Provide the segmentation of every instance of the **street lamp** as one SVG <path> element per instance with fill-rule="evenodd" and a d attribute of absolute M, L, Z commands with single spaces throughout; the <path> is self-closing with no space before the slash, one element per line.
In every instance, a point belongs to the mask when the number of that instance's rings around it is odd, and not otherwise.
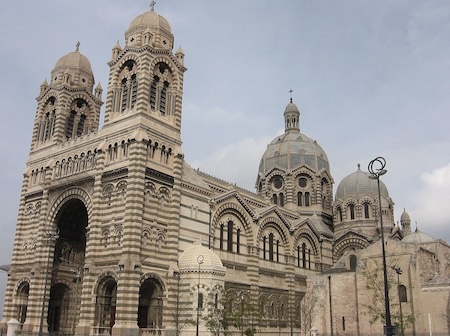
<path fill-rule="evenodd" d="M 203 264 L 204 259 L 203 255 L 199 255 L 197 258 L 198 266 L 199 264 L 198 273 L 198 286 L 197 305 L 197 309 L 196 328 L 196 336 L 200 335 L 199 334 L 199 323 L 200 305 L 200 269 L 202 262 Z"/>
<path fill-rule="evenodd" d="M 390 336 L 395 335 L 395 328 L 391 324 L 391 319 L 389 299 L 389 293 L 387 273 L 386 262 L 386 257 L 384 235 L 384 230 L 383 225 L 381 196 L 380 185 L 380 177 L 388 172 L 384 169 L 386 165 L 386 160 L 382 157 L 378 157 L 369 162 L 368 169 L 370 174 L 369 178 L 377 180 L 378 193 L 379 201 L 379 211 L 380 223 L 382 246 L 383 274 L 384 278 L 384 285 L 385 307 L 386 324 L 384 332 L 386 336 Z"/>
<path fill-rule="evenodd" d="M 400 290 L 400 284 L 399 277 L 402 273 L 402 271 L 400 267 L 392 267 L 393 271 L 394 269 L 397 274 L 398 286 L 398 287 L 399 309 L 400 307 L 400 325 L 401 335 L 403 336 L 404 334 L 403 323 L 402 304 L 402 298 Z"/>
<path fill-rule="evenodd" d="M 42 336 L 43 332 L 43 324 L 44 316 L 46 301 L 46 295 L 48 283 L 48 276 L 50 265 L 50 260 L 47 261 L 47 266 L 44 273 L 45 279 L 44 286 L 43 299 L 40 319 L 39 332 L 38 336 Z M 44 231 L 43 236 L 43 240 L 47 245 L 48 246 L 59 238 L 59 228 L 56 227 L 55 229 L 51 228 L 48 228 Z M 46 258 L 49 258 L 48 254 Z"/>
<path fill-rule="evenodd" d="M 243 322 L 244 316 L 244 294 L 242 291 L 240 296 L 241 302 L 241 336 L 243 335 L 244 325 L 244 320 Z"/>
<path fill-rule="evenodd" d="M 77 270 L 70 270 L 75 272 L 76 274 L 74 278 L 73 277 L 73 281 L 75 284 L 75 289 L 74 302 L 73 313 L 73 317 L 72 334 L 75 335 L 76 323 L 76 314 L 78 305 L 79 293 L 79 284 L 82 278 L 82 271 L 81 267 L 78 267 Z"/>

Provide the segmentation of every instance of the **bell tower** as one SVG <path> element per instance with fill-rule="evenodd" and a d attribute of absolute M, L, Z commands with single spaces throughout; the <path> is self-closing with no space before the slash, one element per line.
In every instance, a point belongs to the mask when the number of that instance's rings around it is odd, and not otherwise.
<path fill-rule="evenodd" d="M 68 54 L 59 59 L 51 73 L 50 85 L 46 80 L 41 84 L 39 97 L 37 97 L 38 105 L 33 130 L 31 151 L 54 144 L 77 138 L 97 130 L 99 125 L 102 89 L 100 84 L 93 90 L 95 81 L 89 60 L 79 52 L 80 43 L 77 43 L 75 51 Z"/>
<path fill-rule="evenodd" d="M 181 128 L 181 114 L 183 83 L 183 75 L 186 69 L 183 64 L 184 60 L 184 52 L 180 49 L 173 54 L 174 38 L 170 26 L 166 19 L 155 12 L 152 5 L 150 10 L 140 15 L 133 20 L 125 34 L 125 45 L 123 49 L 117 42 L 112 51 L 112 58 L 110 62 L 109 88 L 107 93 L 105 117 L 105 129 L 119 125 L 142 125 L 152 137 L 164 137 L 166 146 L 178 151 L 181 144 L 180 132 Z"/>

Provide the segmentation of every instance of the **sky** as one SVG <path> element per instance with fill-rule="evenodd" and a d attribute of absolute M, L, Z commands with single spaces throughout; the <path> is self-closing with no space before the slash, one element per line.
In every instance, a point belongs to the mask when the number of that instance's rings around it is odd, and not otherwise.
<path fill-rule="evenodd" d="M 355 0 L 332 1 L 290 0 L 274 1 L 264 0 L 192 1 L 158 0 L 154 9 L 169 21 L 175 38 L 175 52 L 180 46 L 185 54 L 185 74 L 182 119 L 182 148 L 189 165 L 253 191 L 260 159 L 270 141 L 284 132 L 283 112 L 289 101 L 291 88 L 293 100 L 300 110 L 300 131 L 321 144 L 329 159 L 335 190 L 344 177 L 356 171 L 358 163 L 365 172 L 369 162 L 380 155 L 387 160 L 387 174 L 382 177 L 395 204 L 395 222 L 399 221 L 404 208 L 410 214 L 412 225 L 434 237 L 450 241 L 450 0 L 427 1 Z M 10 264 L 22 179 L 29 151 L 39 85 L 47 78 L 59 58 L 75 50 L 77 42 L 81 42 L 80 51 L 90 60 L 96 81 L 101 83 L 105 101 L 112 46 L 118 41 L 124 47 L 124 34 L 132 20 L 151 8 L 148 0 L 55 0 L 37 1 L 16 0 L 2 3 L 0 14 L 0 62 L 3 66 L 0 78 L 0 158 L 0 179 L 3 184 L 0 190 L 0 265 Z M 3 303 L 6 273 L 0 273 L 0 311 Z"/>

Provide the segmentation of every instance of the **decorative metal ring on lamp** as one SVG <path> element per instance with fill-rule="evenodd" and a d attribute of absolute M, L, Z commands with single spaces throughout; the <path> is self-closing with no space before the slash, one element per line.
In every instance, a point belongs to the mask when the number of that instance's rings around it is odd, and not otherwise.
<path fill-rule="evenodd" d="M 376 179 L 380 176 L 386 174 L 387 170 L 384 169 L 386 165 L 386 160 L 382 157 L 378 157 L 369 162 L 368 169 L 368 170 L 371 175 L 369 178 Z"/>

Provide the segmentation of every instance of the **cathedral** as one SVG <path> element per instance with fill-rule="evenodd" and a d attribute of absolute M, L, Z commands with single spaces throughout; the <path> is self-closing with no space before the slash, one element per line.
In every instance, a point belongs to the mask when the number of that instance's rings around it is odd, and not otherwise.
<path fill-rule="evenodd" d="M 292 99 L 280 111 L 280 126 L 284 120 L 285 132 L 271 141 L 262 156 L 256 176 L 255 193 L 191 167 L 184 159 L 181 137 L 183 104 L 184 54 L 181 48 L 174 52 L 174 37 L 169 22 L 155 11 L 152 4 L 151 9 L 133 19 L 125 33 L 125 43 L 112 46 L 108 85 L 103 102 L 103 88 L 96 84 L 89 60 L 78 49 L 58 59 L 48 80 L 40 85 L 29 156 L 23 179 L 11 267 L 9 272 L 2 324 L 3 328 L 15 321 L 22 333 L 89 335 L 219 335 L 225 331 L 235 335 L 382 335 L 384 321 L 376 309 L 378 279 L 383 233 L 385 237 L 393 321 L 404 335 L 448 335 L 450 322 L 450 245 L 412 227 L 409 215 L 404 210 L 398 225 L 394 218 L 394 203 L 385 184 L 359 166 L 339 183 L 334 194 L 334 182 L 326 153 L 316 141 L 301 132 L 300 111 Z M 104 121 L 99 120 L 103 103 L 105 107 Z"/>

